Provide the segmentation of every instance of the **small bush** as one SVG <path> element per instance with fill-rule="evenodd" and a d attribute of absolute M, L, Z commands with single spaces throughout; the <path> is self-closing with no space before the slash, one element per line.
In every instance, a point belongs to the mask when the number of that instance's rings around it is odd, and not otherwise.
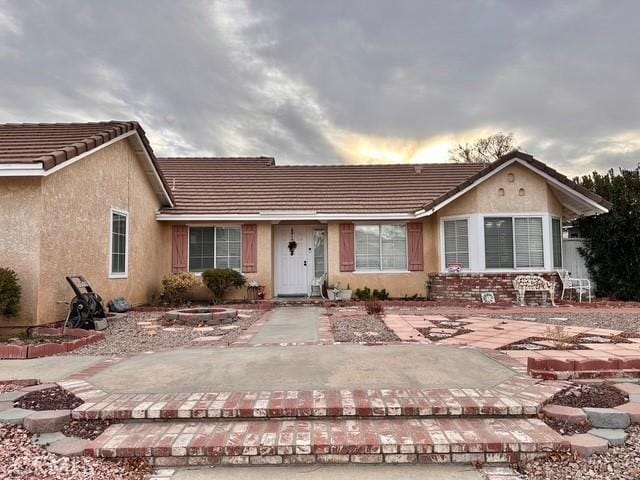
<path fill-rule="evenodd" d="M 384 307 L 382 303 L 378 301 L 374 300 L 371 300 L 367 301 L 365 306 L 366 310 L 366 312 L 370 315 L 380 315 L 384 313 Z"/>
<path fill-rule="evenodd" d="M 361 301 L 374 300 L 389 300 L 389 293 L 384 288 L 380 290 L 374 289 L 373 291 L 368 287 L 365 286 L 362 290 L 359 288 L 355 290 L 354 295 L 356 299 Z"/>
<path fill-rule="evenodd" d="M 363 301 L 370 300 L 371 298 L 371 290 L 367 287 L 362 288 L 364 289 L 357 288 L 354 293 L 355 298 L 358 300 Z"/>
<path fill-rule="evenodd" d="M 18 281 L 18 277 L 14 270 L 6 268 L 0 268 L 0 315 L 3 315 L 7 317 L 14 317 L 19 313 L 20 307 L 21 287 Z"/>
<path fill-rule="evenodd" d="M 226 268 L 228 269 L 210 269 L 205 271 L 202 275 L 203 282 L 212 293 L 214 302 L 219 303 L 223 300 L 225 293 L 231 288 L 238 288 L 244 286 L 246 283 L 246 278 L 239 272 L 235 270 Z"/>
<path fill-rule="evenodd" d="M 200 283 L 197 277 L 191 273 L 187 272 L 183 272 L 165 276 L 162 281 L 162 297 L 164 301 L 171 305 L 183 305 L 189 300 L 188 291 Z"/>

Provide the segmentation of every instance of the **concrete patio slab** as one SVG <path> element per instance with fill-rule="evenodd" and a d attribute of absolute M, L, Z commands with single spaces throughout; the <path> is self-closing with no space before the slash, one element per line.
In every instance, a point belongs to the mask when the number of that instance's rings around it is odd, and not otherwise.
<path fill-rule="evenodd" d="M 369 466 L 355 466 L 351 465 L 341 466 L 291 466 L 279 467 L 273 466 L 261 468 L 235 467 L 218 467 L 214 468 L 206 467 L 191 469 L 177 469 L 170 480 L 288 480 L 292 479 L 319 480 L 331 479 L 336 480 L 445 480 L 453 479 L 460 480 L 482 480 L 485 476 L 472 466 L 437 465 L 401 466 L 387 466 L 383 465 Z"/>
<path fill-rule="evenodd" d="M 350 345 L 314 345 L 306 346 L 237 348 L 204 350 L 186 349 L 135 356 L 124 360 L 87 379 L 91 384 L 109 393 L 162 393 L 219 391 L 300 390 L 354 388 L 489 388 L 505 381 L 514 376 L 515 372 L 476 350 L 436 345 L 398 345 L 376 346 Z"/>
<path fill-rule="evenodd" d="M 266 325 L 251 339 L 250 344 L 296 343 L 303 342 L 317 342 L 319 339 L 319 330 L 320 316 L 325 310 L 319 307 L 306 307 L 287 307 L 275 309 L 267 313 L 268 321 Z"/>
<path fill-rule="evenodd" d="M 82 371 L 91 366 L 103 360 L 105 357 L 95 356 L 64 356 L 60 357 L 46 357 L 34 359 L 22 360 L 0 360 L 0 380 L 30 379 L 34 378 L 39 380 L 44 383 L 55 382 L 63 379 L 75 373 Z"/>

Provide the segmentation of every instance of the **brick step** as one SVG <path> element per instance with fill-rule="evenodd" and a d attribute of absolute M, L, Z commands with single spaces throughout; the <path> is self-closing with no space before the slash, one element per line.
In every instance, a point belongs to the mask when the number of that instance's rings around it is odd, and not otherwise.
<path fill-rule="evenodd" d="M 153 422 L 114 424 L 85 448 L 85 455 L 100 457 L 147 457 L 155 466 L 175 466 L 221 464 L 381 463 L 516 463 L 554 452 L 569 450 L 561 436 L 537 419 L 382 419 L 327 420 L 268 420 L 264 421 L 242 420 L 215 423 Z"/>
<path fill-rule="evenodd" d="M 539 384 L 529 381 L 521 386 L 489 389 L 437 389 L 433 390 L 399 389 L 280 391 L 152 394 L 112 394 L 94 401 L 89 400 L 71 413 L 74 419 L 108 419 L 127 420 L 131 419 L 220 418 L 246 418 L 373 417 L 416 416 L 420 417 L 443 416 L 535 416 L 543 403 L 562 388 L 561 384 Z"/>

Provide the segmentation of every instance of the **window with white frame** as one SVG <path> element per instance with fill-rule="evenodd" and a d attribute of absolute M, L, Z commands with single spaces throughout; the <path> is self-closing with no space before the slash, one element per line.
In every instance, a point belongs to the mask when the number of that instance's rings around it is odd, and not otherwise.
<path fill-rule="evenodd" d="M 405 224 L 385 224 L 381 225 L 355 225 L 355 252 L 356 270 L 364 271 L 407 270 L 407 229 Z"/>
<path fill-rule="evenodd" d="M 447 220 L 443 221 L 443 227 L 445 259 L 445 267 L 452 264 L 459 264 L 464 268 L 470 268 L 470 263 L 469 258 L 468 223 L 468 219 L 458 219 L 454 220 Z"/>
<path fill-rule="evenodd" d="M 544 247 L 542 221 L 542 217 L 485 217 L 484 222 L 485 244 L 485 262 L 486 268 L 504 269 L 513 268 L 544 268 Z"/>
<path fill-rule="evenodd" d="M 561 220 L 558 218 L 552 218 L 552 232 L 553 254 L 553 264 L 554 268 L 562 268 L 562 231 Z"/>
<path fill-rule="evenodd" d="M 189 271 L 194 272 L 202 272 L 211 268 L 230 268 L 239 270 L 241 267 L 241 231 L 240 227 L 191 227 L 189 230 Z"/>
<path fill-rule="evenodd" d="M 128 213 L 117 210 L 111 210 L 111 225 L 110 252 L 111 256 L 110 267 L 110 276 L 121 276 L 123 277 L 127 275 L 127 257 L 128 235 Z"/>

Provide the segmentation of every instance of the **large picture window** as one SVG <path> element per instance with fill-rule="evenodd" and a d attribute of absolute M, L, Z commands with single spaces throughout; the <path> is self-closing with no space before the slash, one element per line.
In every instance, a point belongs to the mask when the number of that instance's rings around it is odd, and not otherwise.
<path fill-rule="evenodd" d="M 355 252 L 356 270 L 399 270 L 403 271 L 407 269 L 407 232 L 406 225 L 388 224 L 384 225 L 355 225 Z"/>
<path fill-rule="evenodd" d="M 468 219 L 461 219 L 457 220 L 445 220 L 443 224 L 445 259 L 445 268 L 452 264 L 459 264 L 468 269 L 470 265 L 469 257 L 468 224 Z"/>
<path fill-rule="evenodd" d="M 128 217 L 127 213 L 122 211 L 111 210 L 111 225 L 110 252 L 111 256 L 110 267 L 110 276 L 117 277 L 127 277 L 127 263 Z"/>
<path fill-rule="evenodd" d="M 544 250 L 542 218 L 538 217 L 486 217 L 484 221 L 485 245 L 485 262 L 486 268 L 506 269 L 513 268 L 544 268 Z"/>
<path fill-rule="evenodd" d="M 191 227 L 189 231 L 189 270 L 192 272 L 202 272 L 211 268 L 230 268 L 239 270 L 241 267 L 241 229 L 238 227 Z"/>

